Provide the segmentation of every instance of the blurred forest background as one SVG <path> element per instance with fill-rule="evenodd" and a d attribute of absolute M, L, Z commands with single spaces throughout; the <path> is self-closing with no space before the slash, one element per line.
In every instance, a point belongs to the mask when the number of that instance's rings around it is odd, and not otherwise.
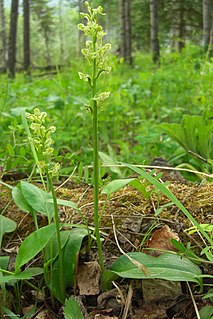
<path fill-rule="evenodd" d="M 95 0 L 91 1 L 92 6 L 103 5 L 107 17 L 103 17 L 103 26 L 107 33 L 107 41 L 111 42 L 115 54 L 119 55 L 125 59 L 128 63 L 132 63 L 132 58 L 135 52 L 148 52 L 152 49 L 154 62 L 159 63 L 161 50 L 172 51 L 181 51 L 188 42 L 208 48 L 212 41 L 212 14 L 213 0 L 112 0 L 108 1 Z M 3 72 L 8 68 L 11 78 L 15 72 L 15 65 L 18 70 L 23 69 L 27 70 L 42 66 L 65 65 L 69 66 L 74 58 L 79 55 L 83 44 L 82 34 L 78 32 L 76 25 L 79 21 L 79 12 L 85 10 L 83 0 L 14 0 L 10 1 L 0 0 L 0 12 L 1 26 L 0 30 L 1 42 L 0 48 L 1 58 L 1 68 Z"/>
<path fill-rule="evenodd" d="M 164 157 L 172 164 L 212 172 L 213 144 L 213 100 L 213 0 L 93 0 L 89 3 L 94 7 L 101 5 L 106 13 L 100 20 L 107 33 L 105 40 L 113 45 L 108 61 L 113 70 L 108 77 L 100 81 L 100 91 L 110 91 L 111 95 L 99 113 L 99 130 L 100 156 L 103 164 L 115 164 L 121 161 L 136 163 L 150 163 L 154 157 Z M 48 113 L 51 123 L 57 127 L 55 135 L 55 152 L 56 160 L 62 162 L 61 174 L 70 174 L 77 167 L 78 176 L 88 181 L 90 174 L 86 166 L 92 163 L 91 115 L 84 107 L 90 103 L 91 98 L 89 88 L 79 79 L 78 71 L 86 72 L 88 67 L 81 53 L 85 40 L 83 34 L 78 31 L 77 24 L 81 22 L 80 13 L 85 10 L 84 1 L 78 0 L 0 0 L 0 87 L 0 134 L 2 141 L 0 145 L 0 164 L 4 173 L 15 170 L 30 172 L 34 166 L 29 145 L 20 115 L 23 110 L 32 110 L 36 107 Z M 124 173 L 114 167 L 111 173 L 122 177 Z"/>

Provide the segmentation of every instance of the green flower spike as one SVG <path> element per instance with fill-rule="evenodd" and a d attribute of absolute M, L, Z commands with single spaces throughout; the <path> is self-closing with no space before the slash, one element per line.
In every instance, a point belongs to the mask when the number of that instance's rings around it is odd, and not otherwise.
<path fill-rule="evenodd" d="M 83 32 L 87 39 L 85 46 L 81 51 L 83 55 L 87 60 L 91 68 L 91 74 L 85 74 L 79 71 L 79 76 L 82 80 L 87 82 L 91 88 L 92 96 L 91 101 L 91 105 L 87 105 L 87 109 L 91 110 L 91 112 L 93 123 L 93 161 L 94 183 L 94 213 L 95 235 L 98 249 L 99 261 L 103 272 L 104 270 L 104 264 L 103 260 L 101 242 L 99 228 L 99 215 L 98 211 L 99 193 L 99 173 L 98 150 L 98 106 L 102 104 L 109 96 L 111 92 L 98 92 L 97 87 L 98 80 L 101 75 L 106 75 L 111 71 L 111 67 L 108 64 L 108 60 L 107 53 L 111 48 L 111 43 L 103 44 L 102 38 L 107 34 L 103 30 L 102 26 L 98 22 L 98 15 L 106 15 L 103 12 L 103 8 L 100 6 L 94 9 L 90 7 L 90 6 L 87 0 L 84 5 L 87 7 L 87 13 L 81 13 L 81 17 L 86 20 L 86 24 L 79 24 L 77 28 Z"/>
<path fill-rule="evenodd" d="M 31 142 L 33 143 L 36 150 L 38 154 L 39 162 L 43 175 L 48 171 L 51 176 L 58 176 L 60 165 L 59 163 L 53 163 L 52 160 L 54 149 L 52 146 L 54 142 L 51 136 L 56 130 L 55 126 L 46 127 L 46 120 L 47 114 L 46 112 L 42 112 L 37 108 L 35 108 L 33 114 L 29 113 L 26 113 L 26 118 L 31 121 L 30 128 L 32 132 Z"/>

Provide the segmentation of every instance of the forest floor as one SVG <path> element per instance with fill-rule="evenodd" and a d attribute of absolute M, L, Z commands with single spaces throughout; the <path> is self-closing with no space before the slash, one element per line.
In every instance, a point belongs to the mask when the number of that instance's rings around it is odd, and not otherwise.
<path fill-rule="evenodd" d="M 121 255 L 120 248 L 126 252 L 141 250 L 150 254 L 150 249 L 174 250 L 170 242 L 171 237 L 181 240 L 185 245 L 190 242 L 193 249 L 198 255 L 202 249 L 202 241 L 197 233 L 191 234 L 185 230 L 192 226 L 190 222 L 176 206 L 165 207 L 157 217 L 155 216 L 158 208 L 170 201 L 164 196 L 155 190 L 147 199 L 138 191 L 128 186 L 111 195 L 106 205 L 101 222 L 101 232 L 103 239 L 103 250 L 106 269 Z M 99 285 L 99 275 L 95 275 L 100 271 L 97 262 L 97 250 L 94 242 L 90 254 L 85 257 L 83 251 L 79 261 L 77 279 L 77 296 L 88 319 L 108 319 L 112 318 L 127 319 L 152 319 L 169 318 L 194 319 L 196 315 L 189 287 L 186 282 L 169 282 L 157 279 L 137 280 L 122 280 L 114 284 L 113 289 L 101 293 Z M 188 182 L 177 182 L 171 181 L 168 187 L 188 210 L 199 223 L 213 223 L 212 209 L 213 205 L 213 183 L 207 183 L 196 184 Z M 0 184 L 0 209 L 4 215 L 15 221 L 18 225 L 16 231 L 12 234 L 4 237 L 1 255 L 9 254 L 13 265 L 18 248 L 22 242 L 34 229 L 34 224 L 31 215 L 21 212 L 16 206 L 11 198 L 10 190 L 4 186 Z M 81 209 L 81 215 L 70 208 L 60 207 L 60 221 L 75 224 L 82 224 L 86 220 L 89 225 L 93 226 L 93 187 L 85 184 L 78 184 L 69 181 L 65 185 L 57 187 L 57 197 L 74 201 Z M 61 306 L 53 310 L 48 296 L 41 296 L 37 303 L 37 310 L 31 318 L 36 319 L 43 319 L 48 318 L 55 319 L 63 318 Z M 24 315 L 36 301 L 33 292 L 26 288 L 21 299 L 21 311 Z M 190 284 L 196 304 L 199 309 L 208 304 L 198 293 L 194 284 Z M 213 266 L 204 263 L 201 267 L 204 273 L 213 274 Z M 100 195 L 100 212 L 105 204 L 106 195 Z M 12 292 L 10 288 L 7 308 L 12 308 Z M 206 282 L 205 293 L 210 287 L 212 278 Z M 40 215 L 40 225 L 44 225 L 48 222 Z M 115 235 L 116 235 L 120 247 L 116 244 Z M 115 225 L 113 229 L 113 220 Z"/>

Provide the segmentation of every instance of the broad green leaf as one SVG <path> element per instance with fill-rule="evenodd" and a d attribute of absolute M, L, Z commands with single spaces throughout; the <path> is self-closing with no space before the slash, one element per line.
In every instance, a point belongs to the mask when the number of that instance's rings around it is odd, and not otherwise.
<path fill-rule="evenodd" d="M 32 212 L 33 210 L 33 209 L 29 204 L 25 198 L 20 188 L 18 187 L 14 187 L 12 191 L 12 196 L 15 203 L 18 207 L 21 210 L 25 212 Z"/>
<path fill-rule="evenodd" d="M 8 256 L 0 256 L 0 268 L 6 270 L 8 266 L 10 257 Z M 0 274 L 1 276 L 1 272 Z"/>
<path fill-rule="evenodd" d="M 1 278 L 3 278 L 3 272 L 1 270 L 6 270 L 8 268 L 10 257 L 8 256 L 0 256 L 0 277 L 0 281 L 1 282 Z M 3 301 L 3 305 L 7 297 L 7 293 L 5 285 L 5 283 L 1 283 L 0 284 L 1 296 L 1 301 Z"/>
<path fill-rule="evenodd" d="M 12 232 L 16 229 L 16 225 L 17 226 L 15 221 L 14 221 L 9 218 L 2 215 L 0 215 L 0 247 L 1 247 L 3 235 L 6 233 L 8 233 Z"/>
<path fill-rule="evenodd" d="M 16 313 L 13 313 L 10 309 L 3 307 L 4 313 L 5 314 L 10 318 L 13 319 L 20 319 L 20 316 L 15 314 Z"/>
<path fill-rule="evenodd" d="M 15 154 L 14 150 L 11 144 L 8 143 L 7 146 L 7 150 L 10 156 L 14 156 Z"/>
<path fill-rule="evenodd" d="M 213 292 L 209 292 L 203 296 L 202 299 L 210 299 L 212 303 L 213 301 Z"/>
<path fill-rule="evenodd" d="M 146 267 L 149 272 L 145 273 L 138 268 L 129 258 L 123 255 L 117 259 L 111 267 L 111 271 L 120 277 L 124 278 L 137 279 L 142 279 L 155 278 L 168 280 L 175 281 L 191 281 L 196 283 L 201 284 L 201 279 L 198 277 L 201 273 L 201 269 L 189 260 L 178 255 L 169 253 L 164 253 L 158 257 L 154 257 L 140 252 L 134 252 L 127 255 Z"/>
<path fill-rule="evenodd" d="M 80 250 L 84 237 L 88 235 L 88 231 L 85 229 L 77 228 L 66 231 L 62 231 L 61 234 L 62 242 L 66 242 L 62 250 L 63 254 L 63 259 L 64 281 L 64 285 L 65 289 L 69 287 L 73 287 L 75 279 L 76 257 Z M 63 301 L 63 297 L 60 294 L 60 276 L 59 261 L 58 256 L 54 261 L 52 265 L 52 274 L 50 284 L 50 288 L 55 297 L 60 301 Z M 53 255 L 55 256 L 58 250 L 58 246 L 54 244 L 53 247 Z M 55 241 L 52 242 L 55 243 Z"/>
<path fill-rule="evenodd" d="M 212 145 L 213 122 L 205 119 L 204 117 L 195 115 L 183 115 L 183 119 L 181 124 L 171 123 L 161 123 L 160 127 L 188 151 L 190 150 L 206 159 L 211 158 L 213 146 Z"/>
<path fill-rule="evenodd" d="M 147 188 L 148 184 L 147 186 L 148 183 L 140 180 L 140 179 L 137 178 L 132 181 L 131 181 L 129 185 L 134 188 L 140 191 L 143 195 L 145 199 L 146 199 L 150 198 L 151 194 L 152 194 L 153 190 L 148 190 L 147 192 Z"/>
<path fill-rule="evenodd" d="M 176 205 L 185 215 L 191 222 L 193 225 L 197 227 L 197 228 L 203 236 L 207 239 L 211 246 L 212 244 L 213 246 L 213 241 L 207 233 L 203 229 L 193 217 L 190 213 L 177 198 L 164 184 L 160 182 L 155 178 L 143 170 L 130 164 L 124 164 L 124 165 L 137 173 L 143 178 L 147 180 L 152 184 L 158 189 Z"/>
<path fill-rule="evenodd" d="M 193 262 L 197 264 L 200 264 L 202 260 L 189 248 L 184 246 L 184 244 L 179 241 L 175 240 L 176 239 L 171 238 L 171 242 L 174 247 L 182 254 L 184 254 L 185 257 L 193 258 Z"/>
<path fill-rule="evenodd" d="M 19 273 L 15 273 L 12 275 L 7 275 L 0 277 L 0 284 L 5 283 L 9 283 L 10 281 L 19 280 L 29 280 L 33 278 L 35 276 L 39 275 L 43 273 L 43 268 L 36 267 L 34 268 L 28 268 L 24 270 L 25 271 Z"/>
<path fill-rule="evenodd" d="M 54 224 L 53 224 L 46 226 L 39 229 L 30 234 L 23 242 L 20 247 L 16 258 L 15 266 L 15 270 L 16 272 L 25 264 L 34 257 L 46 246 L 49 241 L 54 235 L 56 232 L 56 228 Z"/>
<path fill-rule="evenodd" d="M 82 313 L 80 305 L 76 297 L 72 296 L 71 298 L 67 299 L 66 298 L 64 310 L 64 315 L 65 319 L 82 319 L 84 318 Z"/>
<path fill-rule="evenodd" d="M 111 156 L 110 156 L 107 154 L 103 152 L 99 151 L 99 155 L 102 161 L 103 161 L 103 165 L 110 165 L 109 169 L 113 172 L 117 174 L 121 177 L 124 177 L 121 175 L 123 175 L 119 167 L 117 167 L 115 166 L 119 163 Z"/>
<path fill-rule="evenodd" d="M 200 319 L 212 319 L 213 317 L 213 306 L 206 306 L 202 308 L 201 308 L 199 312 L 200 316 Z"/>
<path fill-rule="evenodd" d="M 37 212 L 43 213 L 44 215 L 48 216 L 48 219 L 51 220 L 54 214 L 54 208 L 53 203 L 49 202 L 50 199 L 52 199 L 52 195 L 29 183 L 24 181 L 21 181 L 21 190 L 24 197 L 29 205 Z"/>
<path fill-rule="evenodd" d="M 57 199 L 57 204 L 63 206 L 69 207 L 74 209 L 79 210 L 79 208 L 77 207 L 76 203 L 75 203 L 71 201 L 59 199 Z M 51 199 L 49 199 L 48 202 L 53 203 L 53 200 Z"/>
<path fill-rule="evenodd" d="M 107 185 L 103 187 L 102 194 L 105 194 L 110 195 L 115 192 L 122 188 L 134 180 L 134 178 L 129 178 L 131 179 L 118 179 L 111 182 Z"/>

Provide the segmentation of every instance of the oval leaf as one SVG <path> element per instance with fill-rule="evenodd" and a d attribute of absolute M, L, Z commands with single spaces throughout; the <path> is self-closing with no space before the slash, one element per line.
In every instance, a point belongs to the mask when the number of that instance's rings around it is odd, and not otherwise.
<path fill-rule="evenodd" d="M 84 237 L 88 235 L 88 231 L 84 228 L 75 228 L 70 230 L 64 231 L 61 232 L 61 238 L 63 243 L 65 243 L 62 251 L 63 253 L 63 259 L 64 281 L 64 285 L 65 289 L 69 287 L 73 287 L 75 278 L 76 257 L 80 250 Z M 60 277 L 59 260 L 58 256 L 54 261 L 52 265 L 52 274 L 51 279 L 49 285 L 51 290 L 53 294 L 58 300 L 62 302 L 63 298 L 60 293 Z M 54 239 L 52 239 L 53 245 L 52 245 L 53 249 L 52 253 L 54 257 L 58 252 L 58 245 Z"/>
<path fill-rule="evenodd" d="M 149 272 L 145 273 L 135 264 L 131 261 L 128 257 L 124 256 L 119 257 L 112 266 L 111 269 L 112 272 L 123 278 L 139 279 L 143 279 L 154 278 L 163 279 L 173 281 L 190 281 L 195 282 L 200 284 L 202 280 L 198 277 L 201 273 L 201 269 L 189 260 L 180 256 L 175 254 L 167 253 L 163 254 L 158 257 L 154 257 L 140 252 L 133 252 L 133 253 L 126 254 L 133 259 L 137 261 L 136 262 L 146 267 Z"/>
<path fill-rule="evenodd" d="M 16 258 L 15 266 L 15 270 L 16 272 L 25 264 L 39 253 L 47 244 L 56 232 L 56 228 L 54 224 L 53 224 L 46 226 L 39 229 L 30 234 L 23 242 L 20 247 Z"/>
<path fill-rule="evenodd" d="M 16 228 L 16 222 L 2 215 L 0 215 L 0 246 L 1 248 L 2 239 L 4 234 L 7 233 L 13 232 Z"/>
<path fill-rule="evenodd" d="M 49 202 L 49 200 L 53 198 L 51 194 L 46 192 L 39 188 L 34 185 L 24 181 L 21 181 L 21 190 L 24 197 L 29 205 L 37 212 L 43 213 L 44 215 L 48 216 L 48 219 L 51 220 L 54 214 L 54 208 L 53 203 Z"/>
<path fill-rule="evenodd" d="M 24 196 L 22 193 L 22 192 L 18 187 L 14 187 L 12 191 L 12 196 L 15 203 L 18 207 L 21 210 L 25 212 L 32 212 L 33 210 L 33 208 L 29 205 Z"/>
<path fill-rule="evenodd" d="M 22 272 L 16 274 L 4 276 L 0 277 L 0 284 L 7 283 L 11 281 L 18 280 L 29 280 L 33 278 L 34 276 L 39 275 L 43 273 L 43 268 L 36 267 L 34 268 L 28 268 L 26 269 Z"/>

